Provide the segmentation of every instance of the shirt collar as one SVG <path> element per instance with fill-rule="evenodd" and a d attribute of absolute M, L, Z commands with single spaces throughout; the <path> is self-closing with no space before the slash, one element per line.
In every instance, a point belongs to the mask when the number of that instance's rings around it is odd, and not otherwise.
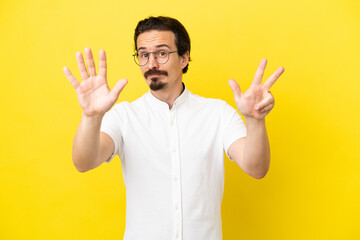
<path fill-rule="evenodd" d="M 182 82 L 183 88 L 183 92 L 179 95 L 181 96 L 177 97 L 175 101 L 174 100 L 173 108 L 178 106 L 185 101 L 187 97 L 189 92 L 186 88 L 185 84 L 183 83 Z M 168 109 L 168 105 L 167 103 L 160 100 L 153 95 L 149 89 L 148 95 L 151 102 L 160 106 L 166 106 Z"/>

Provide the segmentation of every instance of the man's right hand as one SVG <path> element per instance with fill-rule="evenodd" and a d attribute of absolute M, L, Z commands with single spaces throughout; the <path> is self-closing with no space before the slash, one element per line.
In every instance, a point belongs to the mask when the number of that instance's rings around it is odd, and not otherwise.
<path fill-rule="evenodd" d="M 85 48 L 85 55 L 88 68 L 88 72 L 85 66 L 84 60 L 81 52 L 76 52 L 76 57 L 82 80 L 81 84 L 73 75 L 70 70 L 66 67 L 63 68 L 64 73 L 76 91 L 79 103 L 84 113 L 87 117 L 102 116 L 114 105 L 118 98 L 120 93 L 127 83 L 127 79 L 122 79 L 116 83 L 116 84 L 111 92 L 107 82 L 107 70 L 106 55 L 104 50 L 100 50 L 99 55 L 99 74 L 96 75 L 95 65 L 92 53 L 90 48 Z"/>

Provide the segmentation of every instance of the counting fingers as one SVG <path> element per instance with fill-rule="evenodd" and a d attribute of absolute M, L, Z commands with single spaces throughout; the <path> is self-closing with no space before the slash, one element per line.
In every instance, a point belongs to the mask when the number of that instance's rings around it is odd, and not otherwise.
<path fill-rule="evenodd" d="M 66 67 L 65 68 L 64 66 L 63 71 L 65 74 L 67 78 L 74 88 L 77 89 L 80 85 L 79 81 L 74 77 L 70 70 Z"/>
<path fill-rule="evenodd" d="M 261 113 L 269 112 L 271 109 L 272 111 L 272 109 L 274 106 L 274 104 L 269 104 L 271 105 L 268 105 L 260 110 L 258 111 Z"/>
<path fill-rule="evenodd" d="M 261 83 L 263 76 L 267 63 L 267 59 L 263 58 L 265 59 L 262 59 L 255 74 L 254 79 L 252 84 L 261 84 Z"/>
<path fill-rule="evenodd" d="M 261 111 L 271 105 L 274 106 L 274 99 L 270 92 L 268 92 L 267 96 L 259 103 L 255 106 L 255 110 L 260 111 Z"/>
<path fill-rule="evenodd" d="M 106 55 L 104 50 L 100 50 L 99 53 L 99 75 L 105 78 L 106 78 L 107 72 L 107 66 Z"/>
<path fill-rule="evenodd" d="M 285 69 L 283 67 L 279 67 L 266 81 L 263 85 L 263 87 L 267 90 L 269 90 L 276 81 L 283 73 Z"/>
<path fill-rule="evenodd" d="M 96 75 L 95 63 L 94 61 L 92 52 L 90 48 L 85 48 L 85 55 L 87 63 L 89 73 L 90 77 L 95 77 Z"/>
<path fill-rule="evenodd" d="M 85 81 L 88 77 L 87 68 L 86 70 L 85 64 L 82 53 L 81 52 L 77 52 L 76 54 L 76 58 L 78 65 L 79 70 L 82 80 Z"/>

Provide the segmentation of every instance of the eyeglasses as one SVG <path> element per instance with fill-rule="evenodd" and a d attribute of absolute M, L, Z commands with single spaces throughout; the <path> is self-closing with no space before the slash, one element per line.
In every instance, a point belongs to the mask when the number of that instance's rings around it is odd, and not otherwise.
<path fill-rule="evenodd" d="M 171 53 L 179 52 L 178 51 L 174 51 L 158 50 L 159 51 L 151 52 L 143 52 L 141 51 L 133 55 L 135 63 L 140 66 L 144 66 L 148 63 L 150 56 L 150 54 L 154 54 L 155 61 L 159 64 L 164 64 L 168 62 Z"/>

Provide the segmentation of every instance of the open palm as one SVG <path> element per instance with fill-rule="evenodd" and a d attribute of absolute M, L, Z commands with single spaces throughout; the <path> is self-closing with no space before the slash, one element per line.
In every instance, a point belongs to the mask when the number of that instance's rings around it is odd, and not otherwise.
<path fill-rule="evenodd" d="M 120 93 L 127 83 L 126 79 L 119 80 L 111 92 L 108 85 L 106 76 L 107 74 L 107 67 L 105 51 L 100 49 L 99 56 L 99 75 L 96 75 L 95 65 L 92 53 L 90 49 L 86 47 L 85 51 L 85 55 L 87 62 L 89 74 L 88 73 L 84 61 L 82 54 L 79 52 L 76 53 L 76 57 L 81 77 L 83 81 L 81 83 L 75 78 L 67 67 L 63 69 L 66 76 L 76 91 L 79 103 L 84 112 L 84 114 L 88 116 L 101 115 L 108 111 L 114 104 L 118 98 Z"/>
<path fill-rule="evenodd" d="M 253 81 L 249 89 L 243 94 L 238 84 L 235 80 L 231 79 L 229 80 L 229 84 L 233 92 L 236 105 L 240 113 L 246 118 L 263 119 L 271 110 L 274 106 L 274 99 L 272 95 L 269 90 L 271 87 L 281 75 L 284 71 L 283 67 L 278 68 L 273 75 L 272 75 L 265 81 L 262 86 L 261 83 L 267 62 L 267 59 L 262 59 L 257 70 Z"/>

